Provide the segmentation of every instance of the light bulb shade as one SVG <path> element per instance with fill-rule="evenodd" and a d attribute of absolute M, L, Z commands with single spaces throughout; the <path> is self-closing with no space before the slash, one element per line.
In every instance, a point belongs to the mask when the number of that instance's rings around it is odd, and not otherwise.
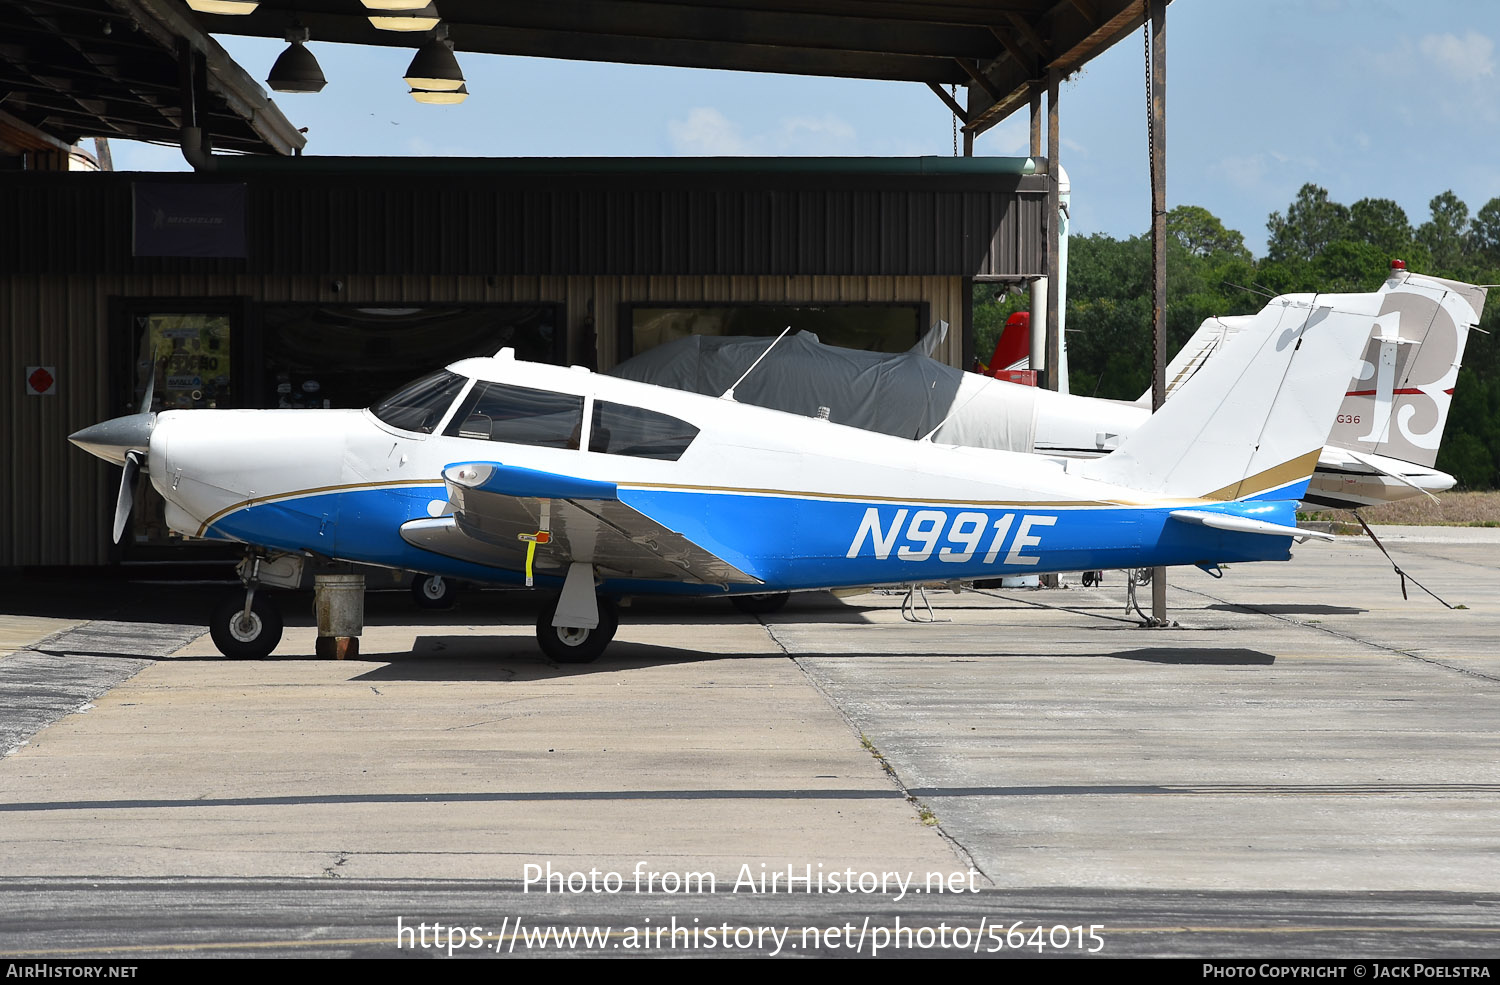
<path fill-rule="evenodd" d="M 420 32 L 430 30 L 439 23 L 439 18 L 434 16 L 371 16 L 367 18 L 375 28 L 382 30 L 408 32 Z"/>
<path fill-rule="evenodd" d="M 266 81 L 273 90 L 280 92 L 303 93 L 317 93 L 326 86 L 326 79 L 314 55 L 300 41 L 289 44 L 273 65 Z"/>
<path fill-rule="evenodd" d="M 440 16 L 434 3 L 430 2 L 417 6 L 409 7 L 403 6 L 399 12 L 393 10 L 380 15 L 373 14 L 367 16 L 372 26 L 382 30 L 411 32 L 432 30 L 440 21 Z"/>
<path fill-rule="evenodd" d="M 464 84 L 465 80 L 458 62 L 450 46 L 439 40 L 432 40 L 418 48 L 403 78 L 412 89 L 428 91 L 443 90 L 456 90 Z"/>
<path fill-rule="evenodd" d="M 214 14 L 233 15 L 247 15 L 254 12 L 259 4 L 259 0 L 187 0 L 188 6 L 195 11 Z"/>
<path fill-rule="evenodd" d="M 431 0 L 362 0 L 363 5 L 368 9 L 377 10 L 417 10 L 426 6 Z"/>
<path fill-rule="evenodd" d="M 466 85 L 460 84 L 457 89 L 433 91 L 420 89 L 413 89 L 410 94 L 419 103 L 438 105 L 451 105 L 463 102 L 468 96 Z"/>

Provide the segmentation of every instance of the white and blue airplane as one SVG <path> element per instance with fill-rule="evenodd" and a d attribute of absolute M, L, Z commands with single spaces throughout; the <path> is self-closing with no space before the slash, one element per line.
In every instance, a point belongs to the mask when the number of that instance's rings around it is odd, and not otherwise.
<path fill-rule="evenodd" d="M 894 437 L 735 402 L 732 389 L 719 399 L 567 368 L 518 361 L 508 348 L 494 357 L 467 359 L 420 379 L 367 410 L 194 410 L 136 414 L 83 429 L 69 440 L 100 458 L 125 466 L 116 518 L 117 540 L 129 511 L 133 478 L 143 464 L 166 503 L 166 521 L 178 534 L 247 544 L 246 591 L 216 612 L 211 629 L 228 656 L 265 656 L 280 641 L 281 617 L 257 586 L 263 572 L 316 557 L 546 591 L 536 630 L 543 652 L 559 662 L 587 662 L 599 656 L 617 630 L 617 598 L 646 594 L 751 596 L 848 587 L 952 583 L 1014 574 L 1289 559 L 1291 542 L 1321 535 L 1296 528 L 1295 515 L 1382 302 L 1378 293 L 1278 297 L 1241 329 L 1238 341 L 1182 385 L 1171 401 L 1104 458 L 1073 460 Z"/>

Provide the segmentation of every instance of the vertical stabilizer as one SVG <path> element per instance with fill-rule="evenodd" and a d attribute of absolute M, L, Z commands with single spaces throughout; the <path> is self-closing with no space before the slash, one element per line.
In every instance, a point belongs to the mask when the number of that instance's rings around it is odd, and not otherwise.
<path fill-rule="evenodd" d="M 1337 415 L 1327 443 L 1332 446 L 1428 466 L 1434 465 L 1470 329 L 1479 321 L 1486 296 L 1484 288 L 1395 270 L 1382 289 L 1379 316 Z"/>
<path fill-rule="evenodd" d="M 1068 464 L 1070 472 L 1148 492 L 1174 497 L 1230 500 L 1248 498 L 1300 499 L 1347 389 L 1348 378 L 1371 332 L 1384 295 L 1290 295 L 1276 298 L 1239 331 L 1239 335 L 1179 386 L 1173 398 L 1107 457 Z"/>
<path fill-rule="evenodd" d="M 1205 319 L 1195 333 L 1170 361 L 1166 369 L 1166 395 L 1169 400 L 1179 387 L 1194 375 L 1210 358 L 1239 333 L 1239 331 L 1254 320 L 1254 315 L 1216 316 Z M 1149 387 L 1134 403 L 1150 408 L 1153 401 L 1153 391 Z"/>

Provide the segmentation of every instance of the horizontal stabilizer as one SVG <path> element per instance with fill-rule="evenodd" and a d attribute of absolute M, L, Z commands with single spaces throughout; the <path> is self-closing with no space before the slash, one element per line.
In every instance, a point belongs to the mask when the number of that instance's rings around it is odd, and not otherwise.
<path fill-rule="evenodd" d="M 1430 491 L 1399 472 L 1382 463 L 1393 461 L 1382 456 L 1368 455 L 1354 449 L 1342 449 L 1347 455 L 1356 461 L 1367 466 L 1379 474 L 1387 476 L 1424 494 L 1435 503 L 1440 502 Z M 1426 470 L 1430 474 L 1433 470 Z"/>
<path fill-rule="evenodd" d="M 1174 510 L 1169 514 L 1172 519 L 1233 532 L 1292 537 L 1300 542 L 1310 538 L 1335 540 L 1332 534 L 1230 514 L 1193 510 Z"/>

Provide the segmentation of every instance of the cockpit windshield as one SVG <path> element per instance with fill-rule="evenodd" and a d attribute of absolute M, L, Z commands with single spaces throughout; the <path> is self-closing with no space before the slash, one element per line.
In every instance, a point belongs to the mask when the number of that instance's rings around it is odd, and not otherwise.
<path fill-rule="evenodd" d="M 468 380 L 445 369 L 423 377 L 399 389 L 372 407 L 371 412 L 379 419 L 390 426 L 403 430 L 431 434 Z"/>

